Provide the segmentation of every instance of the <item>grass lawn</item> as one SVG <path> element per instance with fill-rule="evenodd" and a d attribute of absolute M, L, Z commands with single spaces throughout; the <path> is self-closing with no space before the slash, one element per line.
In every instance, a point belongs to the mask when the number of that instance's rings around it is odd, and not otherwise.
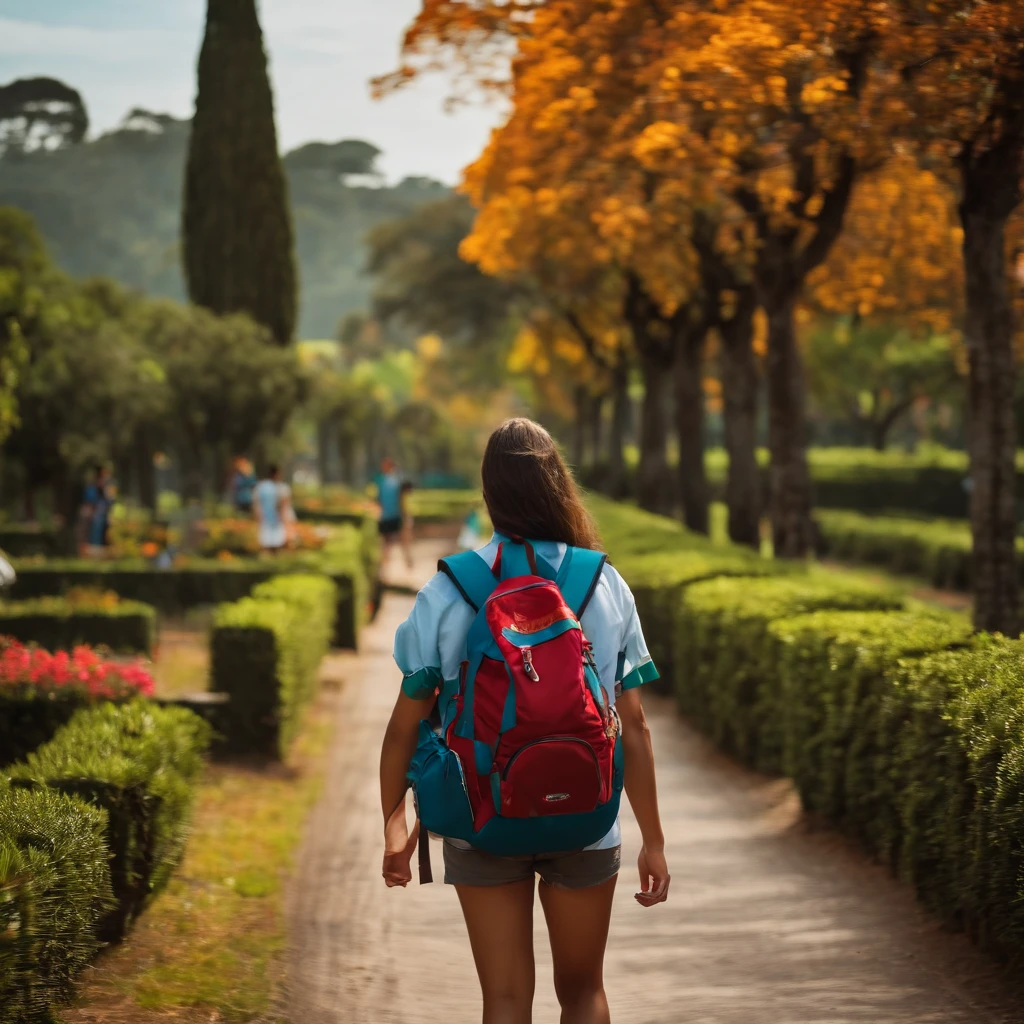
<path fill-rule="evenodd" d="M 149 1024 L 163 1021 L 280 1024 L 285 1018 L 280 1009 L 286 943 L 284 893 L 305 821 L 319 794 L 333 718 L 329 692 L 312 709 L 287 765 L 267 768 L 210 765 L 199 791 L 193 830 L 184 860 L 166 891 L 156 899 L 123 946 L 109 950 L 84 976 L 77 1004 L 61 1015 L 66 1024 Z"/>

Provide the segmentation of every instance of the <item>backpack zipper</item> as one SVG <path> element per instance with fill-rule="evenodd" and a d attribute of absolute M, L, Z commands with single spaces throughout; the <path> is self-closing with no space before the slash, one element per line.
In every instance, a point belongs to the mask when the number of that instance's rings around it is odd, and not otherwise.
<path fill-rule="evenodd" d="M 524 670 L 528 678 L 535 682 L 540 682 L 540 678 L 533 663 L 533 648 L 529 646 L 520 648 Z"/>
<path fill-rule="evenodd" d="M 485 604 L 489 603 L 493 600 L 523 591 L 547 585 L 553 581 L 545 580 L 541 582 L 528 584 L 502 592 L 502 594 L 494 593 L 486 599 Z"/>

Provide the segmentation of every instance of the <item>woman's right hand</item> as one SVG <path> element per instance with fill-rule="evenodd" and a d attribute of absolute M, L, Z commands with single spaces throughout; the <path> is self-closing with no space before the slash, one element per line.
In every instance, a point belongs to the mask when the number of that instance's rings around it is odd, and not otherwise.
<path fill-rule="evenodd" d="M 405 820 L 405 811 L 403 802 L 400 820 L 397 814 L 392 816 L 385 828 L 385 851 L 383 859 L 382 872 L 387 887 L 406 887 L 412 879 L 411 860 L 416 848 L 419 831 L 419 821 L 409 833 Z"/>
<path fill-rule="evenodd" d="M 669 873 L 663 847 L 646 846 L 642 847 L 638 860 L 641 890 L 635 894 L 635 899 L 641 906 L 650 907 L 667 901 L 671 877 Z"/>

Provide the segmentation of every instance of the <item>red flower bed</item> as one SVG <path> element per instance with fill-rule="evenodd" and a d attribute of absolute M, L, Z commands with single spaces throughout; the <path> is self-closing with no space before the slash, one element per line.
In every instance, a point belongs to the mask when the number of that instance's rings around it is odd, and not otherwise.
<path fill-rule="evenodd" d="M 26 646 L 10 638 L 0 638 L 0 690 L 36 691 L 40 693 L 59 691 L 78 691 L 92 699 L 122 700 L 137 696 L 153 696 L 154 679 L 140 662 L 118 662 L 106 660 L 92 648 L 80 645 L 70 653 L 62 651 L 51 653 L 39 648 Z"/>

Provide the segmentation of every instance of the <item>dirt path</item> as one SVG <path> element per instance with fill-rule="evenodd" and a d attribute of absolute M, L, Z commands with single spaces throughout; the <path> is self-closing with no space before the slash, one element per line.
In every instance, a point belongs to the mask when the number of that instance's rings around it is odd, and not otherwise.
<path fill-rule="evenodd" d="M 671 903 L 645 912 L 632 901 L 638 833 L 628 810 L 624 810 L 625 849 L 607 962 L 608 985 L 615 1024 L 855 1024 L 1017 1024 L 1024 1019 L 1005 993 L 1000 978 L 961 937 L 944 934 L 916 908 L 911 895 L 829 833 L 815 833 L 802 818 L 788 784 L 745 773 L 723 758 L 675 716 L 668 702 L 649 701 L 673 881 Z M 412 598 L 389 594 L 358 655 L 338 656 L 327 670 L 344 681 L 336 740 L 324 795 L 312 818 L 293 892 L 289 1007 L 293 1024 L 472 1024 L 480 1019 L 478 989 L 454 894 L 441 884 L 387 891 L 380 878 L 381 830 L 376 771 L 380 740 L 398 685 L 390 653 L 392 634 L 409 610 Z M 535 1020 L 540 1024 L 558 1021 L 545 936 L 537 930 L 538 981 Z M 437 552 L 420 547 L 417 568 L 424 579 Z M 440 866 L 440 847 L 434 843 L 435 870 Z"/>

